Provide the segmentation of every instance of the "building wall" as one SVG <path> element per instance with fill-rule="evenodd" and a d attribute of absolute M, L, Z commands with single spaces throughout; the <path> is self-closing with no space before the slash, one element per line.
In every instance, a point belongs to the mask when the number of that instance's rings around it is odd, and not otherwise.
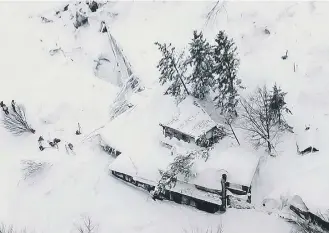
<path fill-rule="evenodd" d="M 179 204 L 183 204 L 192 206 L 200 210 L 212 213 L 219 211 L 220 207 L 220 205 L 208 202 L 207 201 L 196 198 L 189 196 L 176 192 L 168 190 L 164 190 L 166 191 L 160 195 L 159 200 L 168 200 L 173 201 Z M 130 176 L 123 173 L 118 172 L 114 171 L 111 171 L 114 176 L 120 179 L 137 187 L 139 187 L 150 192 L 150 191 L 155 189 L 155 186 L 138 181 L 134 180 L 133 177 Z"/>
<path fill-rule="evenodd" d="M 166 126 L 161 125 L 163 128 L 163 133 L 165 137 L 173 138 L 174 137 L 179 140 L 182 140 L 188 143 L 192 143 L 202 147 L 207 147 L 211 146 L 216 143 L 221 139 L 222 139 L 222 136 L 219 135 L 219 137 L 215 132 L 219 131 L 221 130 L 216 127 L 215 127 L 208 131 L 205 135 L 204 140 L 205 138 L 207 142 L 206 142 L 203 140 L 200 141 L 200 139 L 197 140 L 193 137 L 189 135 L 183 133 L 179 131 Z"/>
<path fill-rule="evenodd" d="M 178 140 L 182 140 L 186 142 L 194 142 L 195 140 L 194 138 L 179 131 L 168 127 L 163 127 L 165 137 L 166 136 L 167 138 L 167 136 L 171 138 L 174 137 L 178 139 Z"/>

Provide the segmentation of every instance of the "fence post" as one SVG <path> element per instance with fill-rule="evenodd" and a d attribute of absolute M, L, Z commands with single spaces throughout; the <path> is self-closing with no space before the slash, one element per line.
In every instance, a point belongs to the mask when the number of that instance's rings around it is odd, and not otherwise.
<path fill-rule="evenodd" d="M 221 196 L 222 203 L 220 207 L 220 211 L 224 212 L 226 211 L 227 203 L 226 186 L 226 182 L 227 178 L 226 174 L 222 174 L 221 184 L 222 192 L 222 198 Z"/>

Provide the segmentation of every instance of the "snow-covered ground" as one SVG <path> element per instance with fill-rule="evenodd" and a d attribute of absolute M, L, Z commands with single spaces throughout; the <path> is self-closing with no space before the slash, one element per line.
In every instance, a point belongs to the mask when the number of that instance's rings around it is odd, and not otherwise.
<path fill-rule="evenodd" d="M 99 148 L 95 140 L 84 140 L 93 130 L 106 125 L 113 130 L 114 138 L 131 153 L 135 147 L 140 154 L 147 142 L 156 143 L 161 132 L 158 122 L 169 119 L 169 113 L 175 111 L 173 102 L 161 94 L 163 90 L 157 83 L 158 72 L 156 66 L 160 55 L 153 42 L 171 42 L 181 49 L 188 44 L 194 29 L 203 29 L 206 36 L 210 39 L 220 30 L 225 29 L 238 45 L 241 61 L 240 77 L 247 88 L 244 94 L 252 91 L 257 85 L 278 83 L 287 93 L 287 102 L 293 113 L 288 119 L 298 135 L 302 133 L 306 125 L 317 128 L 319 133 L 312 138 L 320 152 L 302 157 L 296 154 L 295 135 L 285 136 L 278 148 L 279 157 L 264 159 L 254 185 L 253 202 L 258 206 L 265 197 L 279 198 L 282 194 L 300 195 L 311 210 L 329 210 L 329 185 L 327 179 L 329 175 L 327 150 L 329 102 L 327 96 L 329 92 L 328 47 L 329 34 L 325 24 L 328 20 L 329 2 L 227 2 L 214 20 L 207 23 L 205 17 L 213 2 L 143 2 L 135 1 L 111 3 L 109 8 L 110 14 L 103 13 L 99 18 L 93 16 L 89 26 L 75 30 L 69 17 L 53 18 L 54 23 L 42 24 L 39 15 L 50 16 L 56 10 L 64 7 L 65 3 L 43 2 L 0 3 L 0 99 L 7 103 L 13 99 L 25 105 L 29 121 L 36 130 L 36 134 L 17 137 L 0 128 L 0 183 L 0 222 L 39 232 L 74 232 L 83 215 L 89 215 L 98 226 L 99 232 L 181 232 L 185 230 L 215 228 L 222 223 L 225 233 L 242 232 L 289 232 L 291 226 L 274 216 L 270 216 L 259 210 L 242 210 L 230 209 L 224 215 L 208 214 L 189 207 L 169 202 L 155 202 L 144 193 L 117 180 L 108 174 L 108 166 L 113 160 Z M 109 109 L 120 88 L 115 71 L 106 79 L 96 77 L 93 69 L 95 65 L 94 60 L 100 56 L 111 54 L 106 34 L 99 33 L 100 19 L 105 19 L 112 34 L 122 47 L 134 70 L 145 86 L 144 91 L 130 97 L 135 107 L 108 124 Z M 47 167 L 35 177 L 24 180 L 21 168 L 21 159 L 34 159 L 48 162 L 51 166 Z M 41 134 L 47 141 L 57 137 L 62 139 L 58 149 L 49 149 L 39 152 L 37 140 Z M 74 146 L 75 155 L 65 153 L 64 144 L 71 142 Z M 66 56 L 60 53 L 51 56 L 48 51 L 61 47 Z M 74 135 L 79 121 L 82 127 L 82 135 Z M 288 49 L 288 60 L 280 59 Z M 241 138 L 243 148 L 249 143 Z M 264 33 L 265 27 L 270 31 L 269 35 Z M 239 138 L 244 135 L 238 132 Z"/>

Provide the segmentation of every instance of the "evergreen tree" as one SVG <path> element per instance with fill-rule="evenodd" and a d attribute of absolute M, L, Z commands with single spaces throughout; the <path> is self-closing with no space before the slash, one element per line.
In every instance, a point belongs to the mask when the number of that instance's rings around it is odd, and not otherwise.
<path fill-rule="evenodd" d="M 275 83 L 271 92 L 270 105 L 269 105 L 271 113 L 273 114 L 274 118 L 275 119 L 276 119 L 279 125 L 282 126 L 286 125 L 286 123 L 283 117 L 283 114 L 281 113 L 285 112 L 291 114 L 293 114 L 292 113 L 288 107 L 286 106 L 285 97 L 287 93 L 282 91 L 282 89 L 276 85 Z"/>
<path fill-rule="evenodd" d="M 213 66 L 214 64 L 213 59 L 213 55 L 212 46 L 204 38 L 202 32 L 198 33 L 197 31 L 194 31 L 192 41 L 189 48 L 190 56 L 188 62 L 190 66 L 191 66 L 193 70 L 191 76 L 189 76 L 188 83 L 192 83 L 192 95 L 196 98 L 200 99 L 204 99 L 209 92 L 212 86 L 214 77 L 213 76 Z"/>
<path fill-rule="evenodd" d="M 160 72 L 159 82 L 162 86 L 166 83 L 170 83 L 170 85 L 166 92 L 166 93 L 176 97 L 181 95 L 185 89 L 188 95 L 189 92 L 185 85 L 185 79 L 183 75 L 187 71 L 186 64 L 184 59 L 184 54 L 177 55 L 174 47 L 170 43 L 169 45 L 156 42 L 155 44 L 157 45 L 162 54 L 162 57 L 159 62 L 157 66 Z"/>
<path fill-rule="evenodd" d="M 222 113 L 229 112 L 235 112 L 235 108 L 238 102 L 238 96 L 237 88 L 244 88 L 241 84 L 241 80 L 237 76 L 237 72 L 239 65 L 239 61 L 237 52 L 237 48 L 234 43 L 233 40 L 228 38 L 224 31 L 220 31 L 217 35 L 215 40 L 214 53 L 214 63 L 215 61 L 213 72 L 215 75 L 215 82 L 214 89 L 216 96 L 214 99 L 217 107 L 221 108 Z"/>

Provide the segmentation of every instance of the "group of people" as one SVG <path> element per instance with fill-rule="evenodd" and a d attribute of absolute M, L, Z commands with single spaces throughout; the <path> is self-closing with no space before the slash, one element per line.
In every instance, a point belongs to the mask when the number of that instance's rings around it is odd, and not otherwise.
<path fill-rule="evenodd" d="M 53 141 L 48 141 L 48 143 L 51 147 L 55 148 L 54 147 L 58 149 L 58 143 L 62 141 L 61 140 L 57 138 L 54 138 Z M 41 135 L 38 140 L 39 147 L 40 151 L 43 151 L 46 147 L 43 146 L 44 140 L 44 139 Z"/>
<path fill-rule="evenodd" d="M 57 138 L 55 138 L 51 141 L 48 140 L 47 143 L 48 141 L 49 146 L 44 146 L 45 141 L 43 137 L 41 135 L 38 140 L 39 147 L 40 151 L 42 151 L 47 148 L 57 148 L 58 150 L 58 145 L 61 141 L 61 139 Z M 71 153 L 75 154 L 73 150 L 73 144 L 71 143 L 66 143 L 65 146 L 67 153 Z M 81 133 L 81 127 L 79 123 L 78 124 L 78 130 L 76 130 L 75 134 L 78 135 L 82 134 Z"/>
<path fill-rule="evenodd" d="M 57 148 L 58 150 L 58 145 L 61 141 L 61 139 L 57 138 L 55 138 L 51 141 L 47 141 L 50 147 L 44 146 L 45 141 L 43 137 L 41 135 L 38 140 L 39 147 L 40 151 L 42 151 L 47 148 Z M 69 154 L 69 152 L 75 153 L 73 151 L 73 144 L 71 143 L 69 143 L 65 145 L 66 150 Z"/>
<path fill-rule="evenodd" d="M 50 147 L 48 147 L 44 146 L 45 141 L 43 137 L 41 135 L 38 140 L 39 147 L 40 151 L 43 151 L 44 149 L 52 147 L 53 148 L 57 148 L 58 150 L 58 145 L 61 141 L 61 139 L 57 138 L 55 138 L 51 141 L 47 141 Z M 71 153 L 70 152 L 74 154 L 73 148 L 73 144 L 71 143 L 67 143 L 69 144 L 65 144 L 65 146 L 67 153 Z M 76 130 L 75 134 L 78 135 L 82 134 L 81 133 L 81 127 L 79 123 L 78 124 L 78 130 Z"/>
<path fill-rule="evenodd" d="M 47 141 L 50 147 L 59 149 L 58 148 L 58 145 L 61 141 L 61 139 L 57 138 L 55 138 L 51 141 Z M 42 151 L 47 148 L 50 148 L 44 145 L 45 141 L 43 137 L 41 136 L 39 136 L 38 141 L 40 151 Z M 9 109 L 6 104 L 3 103 L 3 101 L 0 102 L 0 107 L 1 107 L 4 113 L 4 114 L 9 115 Z M 17 113 L 17 108 L 16 103 L 13 99 L 11 102 L 11 110 L 15 113 Z M 67 152 L 73 152 L 73 144 L 71 143 L 69 143 L 65 145 Z M 78 130 L 76 131 L 76 135 L 80 135 L 81 133 L 81 128 L 79 122 L 78 124 Z"/>
<path fill-rule="evenodd" d="M 7 106 L 5 106 L 7 105 L 2 102 L 4 101 L 1 101 L 0 104 L 0 106 L 5 114 L 8 115 L 9 115 L 9 110 Z M 12 100 L 11 103 L 12 110 L 16 113 L 16 104 L 14 100 Z"/>

